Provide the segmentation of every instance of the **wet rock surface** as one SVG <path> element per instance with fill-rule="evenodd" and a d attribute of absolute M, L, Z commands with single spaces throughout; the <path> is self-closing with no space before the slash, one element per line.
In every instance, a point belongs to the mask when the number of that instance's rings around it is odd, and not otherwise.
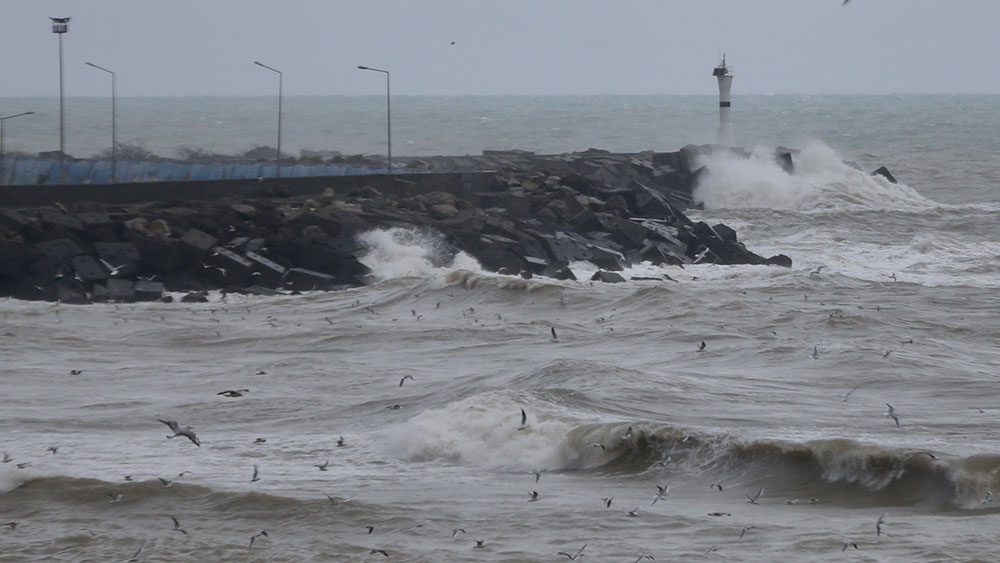
<path fill-rule="evenodd" d="M 489 270 L 511 275 L 575 279 L 568 266 L 573 261 L 590 261 L 600 270 L 593 279 L 608 282 L 625 281 L 620 272 L 638 262 L 681 266 L 694 263 L 792 265 L 788 256 L 761 257 L 746 248 L 729 226 L 691 221 L 682 211 L 692 205 L 691 191 L 704 169 L 697 167 L 698 155 L 710 148 L 690 146 L 673 153 L 613 154 L 593 149 L 580 153 L 541 157 L 520 151 L 485 151 L 483 156 L 421 158 L 407 166 L 432 170 L 490 170 L 496 179 L 472 192 L 457 173 L 454 185 L 431 191 L 381 190 L 369 184 L 343 193 L 328 188 L 312 195 L 252 197 L 231 196 L 211 201 L 154 201 L 126 204 L 86 202 L 86 186 L 81 186 L 80 200 L 29 208 L 0 207 L 0 295 L 83 304 L 96 301 L 128 302 L 164 299 L 165 292 L 185 292 L 182 303 L 203 300 L 208 289 L 260 293 L 341 289 L 371 283 L 370 271 L 360 260 L 365 252 L 355 235 L 374 228 L 417 227 L 441 233 L 453 252 L 465 251 Z M 391 178 L 395 185 L 406 184 L 406 175 Z"/>

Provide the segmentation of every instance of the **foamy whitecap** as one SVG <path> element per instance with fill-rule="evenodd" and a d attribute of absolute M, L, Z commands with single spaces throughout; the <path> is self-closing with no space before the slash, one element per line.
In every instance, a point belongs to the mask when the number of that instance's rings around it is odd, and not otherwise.
<path fill-rule="evenodd" d="M 790 175 L 777 164 L 770 147 L 755 147 L 748 159 L 726 152 L 717 152 L 702 157 L 698 164 L 707 166 L 708 173 L 703 175 L 693 193 L 694 200 L 709 209 L 740 208 L 764 208 L 794 211 L 831 211 L 849 209 L 919 208 L 939 205 L 904 184 L 894 184 L 880 176 L 874 176 L 846 164 L 832 148 L 820 142 L 814 142 L 793 156 L 794 170 Z"/>
<path fill-rule="evenodd" d="M 474 258 L 463 252 L 456 252 L 447 243 L 441 234 L 428 229 L 395 227 L 387 229 L 375 229 L 358 235 L 358 239 L 367 251 L 359 260 L 370 268 L 378 281 L 403 277 L 439 277 L 455 270 L 465 270 L 481 274 L 485 273 Z"/>

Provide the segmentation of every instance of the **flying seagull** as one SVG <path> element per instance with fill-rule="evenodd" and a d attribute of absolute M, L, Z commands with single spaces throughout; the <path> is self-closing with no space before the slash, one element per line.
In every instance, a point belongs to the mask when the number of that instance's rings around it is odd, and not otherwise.
<path fill-rule="evenodd" d="M 138 561 L 138 557 L 142 551 L 144 546 L 144 542 L 141 542 L 139 547 L 137 551 L 135 552 L 131 558 L 127 560 L 127 563 L 133 563 Z"/>
<path fill-rule="evenodd" d="M 881 529 L 882 525 L 884 522 L 885 513 L 883 513 L 878 519 L 876 524 L 877 536 L 881 536 Z"/>
<path fill-rule="evenodd" d="M 759 504 L 759 500 L 761 496 L 763 491 L 763 487 L 761 487 L 756 494 L 752 497 L 746 494 L 745 495 L 747 498 L 749 503 L 754 504 Z"/>
<path fill-rule="evenodd" d="M 521 412 L 521 422 L 519 427 L 518 430 L 523 430 L 528 428 L 528 425 L 526 424 L 527 420 L 527 416 L 525 411 L 522 407 Z"/>
<path fill-rule="evenodd" d="M 551 333 L 551 338 L 553 342 L 558 342 L 558 338 L 554 326 L 550 327 Z"/>
<path fill-rule="evenodd" d="M 842 552 L 846 551 L 847 547 L 852 547 L 857 550 L 858 549 L 859 549 L 857 544 L 853 542 L 845 542 L 842 547 Z"/>
<path fill-rule="evenodd" d="M 320 471 L 327 471 L 327 467 L 329 463 L 329 460 L 326 460 L 323 464 L 319 464 L 315 465 Z"/>
<path fill-rule="evenodd" d="M 610 508 L 611 505 L 614 498 L 615 497 L 603 497 L 602 500 L 603 501 L 606 508 Z"/>
<path fill-rule="evenodd" d="M 402 387 L 405 381 L 405 380 L 409 379 L 415 381 L 414 377 L 413 376 L 408 374 L 402 377 L 399 382 L 399 387 Z"/>
<path fill-rule="evenodd" d="M 748 531 L 755 528 L 754 527 L 753 525 L 747 525 L 742 528 L 739 538 L 742 539 L 747 532 Z"/>
<path fill-rule="evenodd" d="M 811 359 L 817 360 L 819 359 L 818 348 L 815 344 L 814 349 L 811 355 Z"/>
<path fill-rule="evenodd" d="M 540 497 L 537 491 L 532 491 L 530 494 L 530 498 L 528 502 L 534 502 L 538 501 Z"/>
<path fill-rule="evenodd" d="M 170 517 L 172 520 L 174 525 L 173 530 L 181 533 L 185 535 L 189 535 L 188 534 L 185 530 L 180 527 L 179 521 L 175 517 L 171 515 Z"/>
<path fill-rule="evenodd" d="M 252 535 L 249 542 L 248 549 L 252 547 L 256 539 L 261 536 L 266 537 L 268 536 L 267 532 L 263 530 L 261 530 L 261 531 Z"/>
<path fill-rule="evenodd" d="M 237 390 L 226 390 L 222 392 L 217 393 L 217 395 L 226 396 L 224 397 L 233 398 L 242 397 L 244 393 L 249 392 L 249 389 L 241 389 Z"/>
<path fill-rule="evenodd" d="M 702 340 L 698 347 L 697 351 L 701 352 L 705 350 L 706 346 L 706 343 L 703 341 Z"/>
<path fill-rule="evenodd" d="M 337 446 L 340 447 L 344 446 L 346 444 L 342 435 L 340 435 L 336 443 Z"/>
<path fill-rule="evenodd" d="M 190 426 L 181 429 L 176 421 L 166 421 L 161 419 L 157 419 L 162 423 L 168 426 L 174 433 L 172 436 L 167 436 L 168 439 L 180 436 L 186 437 L 197 446 L 200 447 L 200 442 Z"/>
<path fill-rule="evenodd" d="M 374 548 L 369 551 L 369 554 L 380 554 L 388 558 L 390 557 L 388 553 L 383 549 L 378 549 Z"/>
<path fill-rule="evenodd" d="M 458 533 L 466 533 L 466 531 L 462 528 L 453 528 L 452 531 L 452 538 L 456 537 Z"/>
<path fill-rule="evenodd" d="M 255 464 L 253 467 L 253 474 L 251 479 L 250 482 L 254 482 L 259 481 L 259 475 L 258 466 Z"/>
<path fill-rule="evenodd" d="M 670 485 L 668 481 L 667 484 L 664 486 L 657 485 L 658 493 L 655 495 L 651 505 L 655 505 L 656 501 L 663 499 L 669 491 L 669 487 Z"/>
<path fill-rule="evenodd" d="M 894 407 L 890 404 L 886 403 L 888 407 L 888 411 L 886 416 L 892 419 L 895 423 L 898 429 L 900 427 L 899 418 L 896 416 Z"/>
<path fill-rule="evenodd" d="M 563 551 L 557 552 L 558 555 L 562 555 L 566 556 L 570 560 L 574 561 L 583 556 L 583 552 L 587 546 L 586 542 L 573 556 L 568 553 Z"/>

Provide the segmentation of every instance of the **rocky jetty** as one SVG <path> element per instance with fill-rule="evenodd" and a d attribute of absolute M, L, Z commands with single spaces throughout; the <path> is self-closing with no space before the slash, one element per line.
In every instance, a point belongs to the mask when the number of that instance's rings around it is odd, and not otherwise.
<path fill-rule="evenodd" d="M 489 270 L 510 275 L 574 279 L 569 263 L 588 260 L 600 269 L 593 279 L 608 282 L 624 281 L 618 272 L 638 262 L 683 266 L 690 263 L 792 265 L 787 256 L 762 257 L 748 250 L 727 225 L 691 221 L 682 211 L 692 205 L 691 192 L 704 168 L 697 168 L 698 155 L 712 147 L 688 147 L 672 153 L 613 154 L 593 149 L 580 153 L 544 156 L 516 151 L 485 151 L 483 156 L 412 158 L 408 167 L 435 170 L 490 171 L 493 180 L 471 192 L 456 173 L 455 185 L 429 191 L 407 189 L 408 175 L 373 176 L 371 184 L 339 190 L 335 185 L 311 194 L 291 196 L 279 189 L 255 196 L 229 196 L 207 200 L 163 201 L 124 204 L 87 201 L 87 186 L 80 187 L 78 200 L 33 207 L 6 207 L 0 194 L 0 295 L 75 303 L 169 299 L 164 292 L 184 292 L 183 300 L 203 300 L 207 289 L 261 293 L 342 289 L 372 282 L 369 269 L 359 260 L 365 253 L 356 235 L 375 228 L 414 227 L 440 232 L 455 252 L 465 251 Z"/>

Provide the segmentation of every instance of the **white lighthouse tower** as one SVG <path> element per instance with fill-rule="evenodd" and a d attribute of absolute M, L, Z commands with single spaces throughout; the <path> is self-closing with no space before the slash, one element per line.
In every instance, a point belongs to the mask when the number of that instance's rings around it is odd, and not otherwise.
<path fill-rule="evenodd" d="M 719 100 L 720 117 L 717 141 L 719 145 L 726 146 L 735 146 L 735 139 L 731 122 L 731 103 L 730 96 L 733 77 L 733 69 L 726 65 L 725 55 L 723 54 L 722 62 L 713 71 L 713 76 L 717 77 L 719 88 Z"/>

